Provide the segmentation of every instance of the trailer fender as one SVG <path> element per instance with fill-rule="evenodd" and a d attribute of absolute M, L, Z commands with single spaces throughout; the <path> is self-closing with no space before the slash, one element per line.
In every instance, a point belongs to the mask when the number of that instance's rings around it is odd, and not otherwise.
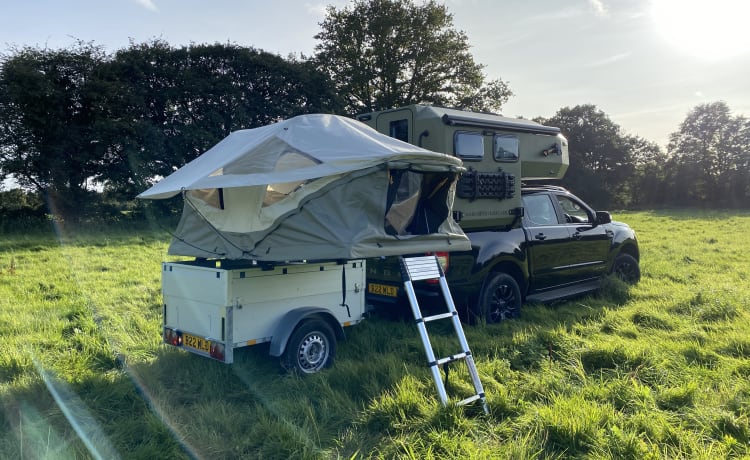
<path fill-rule="evenodd" d="M 345 336 L 343 328 L 330 311 L 321 307 L 302 307 L 290 311 L 285 314 L 279 322 L 272 336 L 270 347 L 269 355 L 275 357 L 280 357 L 284 352 L 288 341 L 295 328 L 303 321 L 313 317 L 325 320 L 333 329 L 336 335 L 336 340 L 343 340 Z"/>

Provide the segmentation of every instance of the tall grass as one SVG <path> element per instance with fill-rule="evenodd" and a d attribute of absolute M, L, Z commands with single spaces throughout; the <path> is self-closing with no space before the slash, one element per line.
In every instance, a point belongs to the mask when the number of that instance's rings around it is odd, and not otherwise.
<path fill-rule="evenodd" d="M 283 373 L 263 345 L 241 350 L 231 366 L 166 348 L 160 344 L 160 262 L 166 258 L 167 233 L 134 228 L 0 234 L 0 429 L 0 458 L 519 458 L 740 458 L 750 456 L 750 314 L 749 214 L 724 212 L 662 211 L 616 214 L 638 231 L 642 252 L 642 281 L 632 289 L 612 279 L 599 294 L 552 305 L 525 305 L 520 319 L 496 325 L 470 326 L 466 330 L 488 398 L 489 416 L 476 407 L 440 407 L 415 327 L 408 321 L 372 317 L 348 332 L 348 340 L 340 345 L 335 366 L 323 373 L 303 378 Z M 459 399 L 472 390 L 458 364 L 450 375 L 449 394 Z M 450 348 L 448 329 L 430 329 L 437 347 Z"/>

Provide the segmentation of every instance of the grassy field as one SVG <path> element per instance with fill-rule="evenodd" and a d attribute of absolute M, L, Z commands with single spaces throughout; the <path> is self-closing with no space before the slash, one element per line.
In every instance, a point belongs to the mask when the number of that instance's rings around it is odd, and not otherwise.
<path fill-rule="evenodd" d="M 312 458 L 635 458 L 741 458 L 750 456 L 750 262 L 750 213 L 693 211 L 617 212 L 614 218 L 628 222 L 638 231 L 642 252 L 642 282 L 630 289 L 612 279 L 600 294 L 553 305 L 526 305 L 520 319 L 497 325 L 467 327 L 466 331 L 487 393 L 490 416 L 473 407 L 440 407 L 415 327 L 411 323 L 372 317 L 349 332 L 332 369 L 305 379 L 282 373 L 263 345 L 240 350 L 231 366 L 160 346 L 160 262 L 166 258 L 167 233 L 145 229 L 87 229 L 75 232 L 58 225 L 55 232 L 22 232 L 0 235 L 0 458 Z M 471 389 L 457 365 L 448 392 L 462 397 Z M 449 333 L 431 333 L 438 346 L 448 341 Z"/>

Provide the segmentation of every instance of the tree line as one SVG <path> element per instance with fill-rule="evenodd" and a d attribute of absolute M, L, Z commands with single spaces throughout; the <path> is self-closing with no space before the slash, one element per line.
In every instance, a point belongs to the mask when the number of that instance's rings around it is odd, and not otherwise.
<path fill-rule="evenodd" d="M 357 0 L 342 8 L 329 7 L 320 30 L 314 56 L 280 56 L 233 43 L 197 44 L 176 47 L 160 40 L 132 44 L 109 55 L 94 43 L 78 42 L 65 49 L 14 47 L 0 57 L 0 180 L 10 177 L 27 192 L 2 192 L 0 210 L 44 201 L 55 214 L 75 217 L 105 212 L 117 213 L 156 178 L 168 175 L 235 130 L 261 126 L 304 113 L 332 113 L 350 115 L 416 103 L 424 103 L 482 111 L 498 111 L 513 93 L 503 80 L 488 80 L 469 52 L 468 36 L 454 28 L 448 8 L 433 1 L 417 4 L 406 0 Z M 651 141 L 627 134 L 602 111 L 592 104 L 561 108 L 552 118 L 537 120 L 560 128 L 569 141 L 571 165 L 563 183 L 599 208 L 674 206 L 749 207 L 750 198 L 750 121 L 733 113 L 724 101 L 696 106 L 670 138 L 666 151 Z"/>

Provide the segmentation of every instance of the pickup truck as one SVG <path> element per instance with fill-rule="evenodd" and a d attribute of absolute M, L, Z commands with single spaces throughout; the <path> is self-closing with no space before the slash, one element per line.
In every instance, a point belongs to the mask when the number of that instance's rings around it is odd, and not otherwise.
<path fill-rule="evenodd" d="M 523 302 L 548 302 L 583 294 L 598 289 L 603 278 L 612 274 L 629 283 L 635 283 L 640 279 L 639 248 L 635 233 L 627 224 L 612 221 L 609 212 L 595 211 L 580 199 L 561 187 L 547 186 L 524 186 L 521 191 L 523 212 L 516 218 L 520 221 L 501 228 L 466 231 L 472 246 L 472 251 L 438 254 L 455 303 L 465 321 L 475 321 L 478 317 L 489 324 L 517 316 Z M 405 300 L 397 258 L 369 259 L 367 267 L 367 298 L 370 303 L 380 305 L 398 303 Z M 437 286 L 424 283 L 416 287 L 420 296 L 437 296 Z"/>

